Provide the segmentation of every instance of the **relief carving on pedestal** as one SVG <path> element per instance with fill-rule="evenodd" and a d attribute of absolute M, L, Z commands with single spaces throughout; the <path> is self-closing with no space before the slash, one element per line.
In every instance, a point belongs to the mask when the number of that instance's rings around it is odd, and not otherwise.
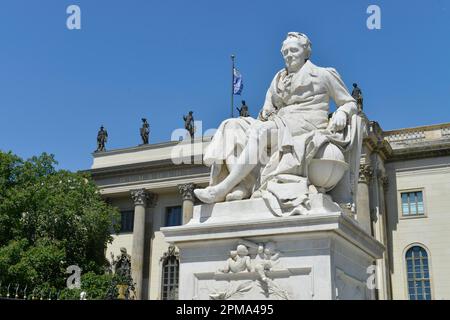
<path fill-rule="evenodd" d="M 219 269 L 218 273 L 226 274 L 241 273 L 250 273 L 254 275 L 256 280 L 247 281 L 236 284 L 231 283 L 225 290 L 213 290 L 209 295 L 212 300 L 225 300 L 237 295 L 247 292 L 257 286 L 261 289 L 261 293 L 268 298 L 271 296 L 284 300 L 290 299 L 288 292 L 276 284 L 269 274 L 279 262 L 280 253 L 276 248 L 275 242 L 259 243 L 259 244 L 246 240 L 240 240 L 236 250 L 230 251 L 230 256 L 227 260 L 224 268 Z M 251 249 L 254 253 L 250 253 Z"/>
<path fill-rule="evenodd" d="M 219 269 L 218 272 L 227 273 L 231 272 L 235 273 L 247 271 L 251 272 L 252 270 L 251 260 L 249 254 L 248 248 L 243 244 L 238 245 L 236 250 L 230 251 L 230 257 L 226 260 L 226 265 L 223 269 Z"/>

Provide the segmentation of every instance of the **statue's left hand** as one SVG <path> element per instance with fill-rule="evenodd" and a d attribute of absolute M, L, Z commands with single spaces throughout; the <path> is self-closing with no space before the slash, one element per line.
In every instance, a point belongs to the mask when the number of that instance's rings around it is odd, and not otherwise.
<path fill-rule="evenodd" d="M 258 118 L 259 120 L 264 121 L 273 120 L 273 116 L 275 113 L 275 112 L 268 110 L 263 110 L 259 113 Z"/>
<path fill-rule="evenodd" d="M 331 122 L 331 130 L 336 131 L 340 131 L 344 129 L 346 125 L 347 121 L 347 116 L 345 112 L 338 110 L 333 116 Z"/>

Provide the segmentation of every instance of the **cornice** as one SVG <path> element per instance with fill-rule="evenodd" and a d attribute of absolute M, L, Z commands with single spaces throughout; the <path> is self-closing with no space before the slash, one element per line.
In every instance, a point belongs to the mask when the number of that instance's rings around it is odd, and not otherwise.
<path fill-rule="evenodd" d="M 450 128 L 450 123 L 442 123 L 440 124 L 428 125 L 413 127 L 404 128 L 389 130 L 383 131 L 383 136 L 388 136 L 396 134 L 400 134 L 404 133 L 420 131 L 433 131 L 439 129 Z"/>
<path fill-rule="evenodd" d="M 429 142 L 421 144 L 403 148 L 395 149 L 392 154 L 387 160 L 386 162 L 398 161 L 405 160 L 409 160 L 425 158 L 437 157 L 448 156 L 450 155 L 450 142 L 446 143 L 432 143 Z"/>
<path fill-rule="evenodd" d="M 127 174 L 134 174 L 138 173 L 154 171 L 166 169 L 167 170 L 173 170 L 178 168 L 183 169 L 194 167 L 201 167 L 206 166 L 202 163 L 196 164 L 174 164 L 171 159 L 162 159 L 164 160 L 150 161 L 109 167 L 92 169 L 86 170 L 82 172 L 90 173 L 92 177 L 97 178 L 101 178 L 105 177 L 122 175 Z"/>
<path fill-rule="evenodd" d="M 92 155 L 95 158 L 105 157 L 108 156 L 120 154 L 124 154 L 134 152 L 147 150 L 158 149 L 167 147 L 171 147 L 179 144 L 181 141 L 170 141 L 166 142 L 157 143 L 153 144 L 141 145 L 131 147 L 114 149 L 106 151 L 98 152 L 93 152 Z M 205 136 L 203 137 L 195 138 L 192 143 L 197 143 L 210 142 L 212 138 L 211 136 Z"/>
<path fill-rule="evenodd" d="M 381 140 L 377 137 L 374 135 L 369 134 L 369 136 L 363 140 L 364 145 L 368 148 L 371 153 L 376 153 L 380 154 L 383 159 L 384 160 L 388 159 L 392 154 L 393 150 L 391 146 L 387 140 Z"/>

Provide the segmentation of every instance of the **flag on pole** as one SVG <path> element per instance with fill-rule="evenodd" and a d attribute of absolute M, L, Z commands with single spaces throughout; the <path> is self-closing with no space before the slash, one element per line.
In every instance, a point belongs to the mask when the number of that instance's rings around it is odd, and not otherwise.
<path fill-rule="evenodd" d="M 233 94 L 236 95 L 241 95 L 241 93 L 243 89 L 243 83 L 242 76 L 239 71 L 235 68 L 233 70 Z"/>

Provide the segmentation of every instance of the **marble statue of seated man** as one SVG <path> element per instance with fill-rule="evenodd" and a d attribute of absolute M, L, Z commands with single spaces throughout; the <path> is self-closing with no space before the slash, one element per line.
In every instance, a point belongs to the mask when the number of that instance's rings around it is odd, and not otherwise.
<path fill-rule="evenodd" d="M 257 118 L 243 117 L 223 121 L 205 151 L 204 162 L 211 167 L 210 185 L 206 188 L 193 190 L 198 198 L 205 203 L 213 203 L 261 197 L 280 215 L 291 213 L 295 208 L 298 215 L 309 208 L 309 194 L 314 193 L 324 193 L 332 191 L 346 176 L 347 187 L 339 188 L 339 197 L 347 199 L 351 190 L 348 168 L 355 170 L 356 159 L 354 150 L 358 148 L 356 130 L 360 123 L 356 121 L 357 108 L 356 103 L 335 69 L 319 67 L 311 62 L 311 42 L 305 34 L 290 31 L 282 44 L 281 52 L 286 66 L 276 74 L 267 92 L 264 104 Z M 334 100 L 337 108 L 329 120 L 329 104 L 330 98 Z"/>

